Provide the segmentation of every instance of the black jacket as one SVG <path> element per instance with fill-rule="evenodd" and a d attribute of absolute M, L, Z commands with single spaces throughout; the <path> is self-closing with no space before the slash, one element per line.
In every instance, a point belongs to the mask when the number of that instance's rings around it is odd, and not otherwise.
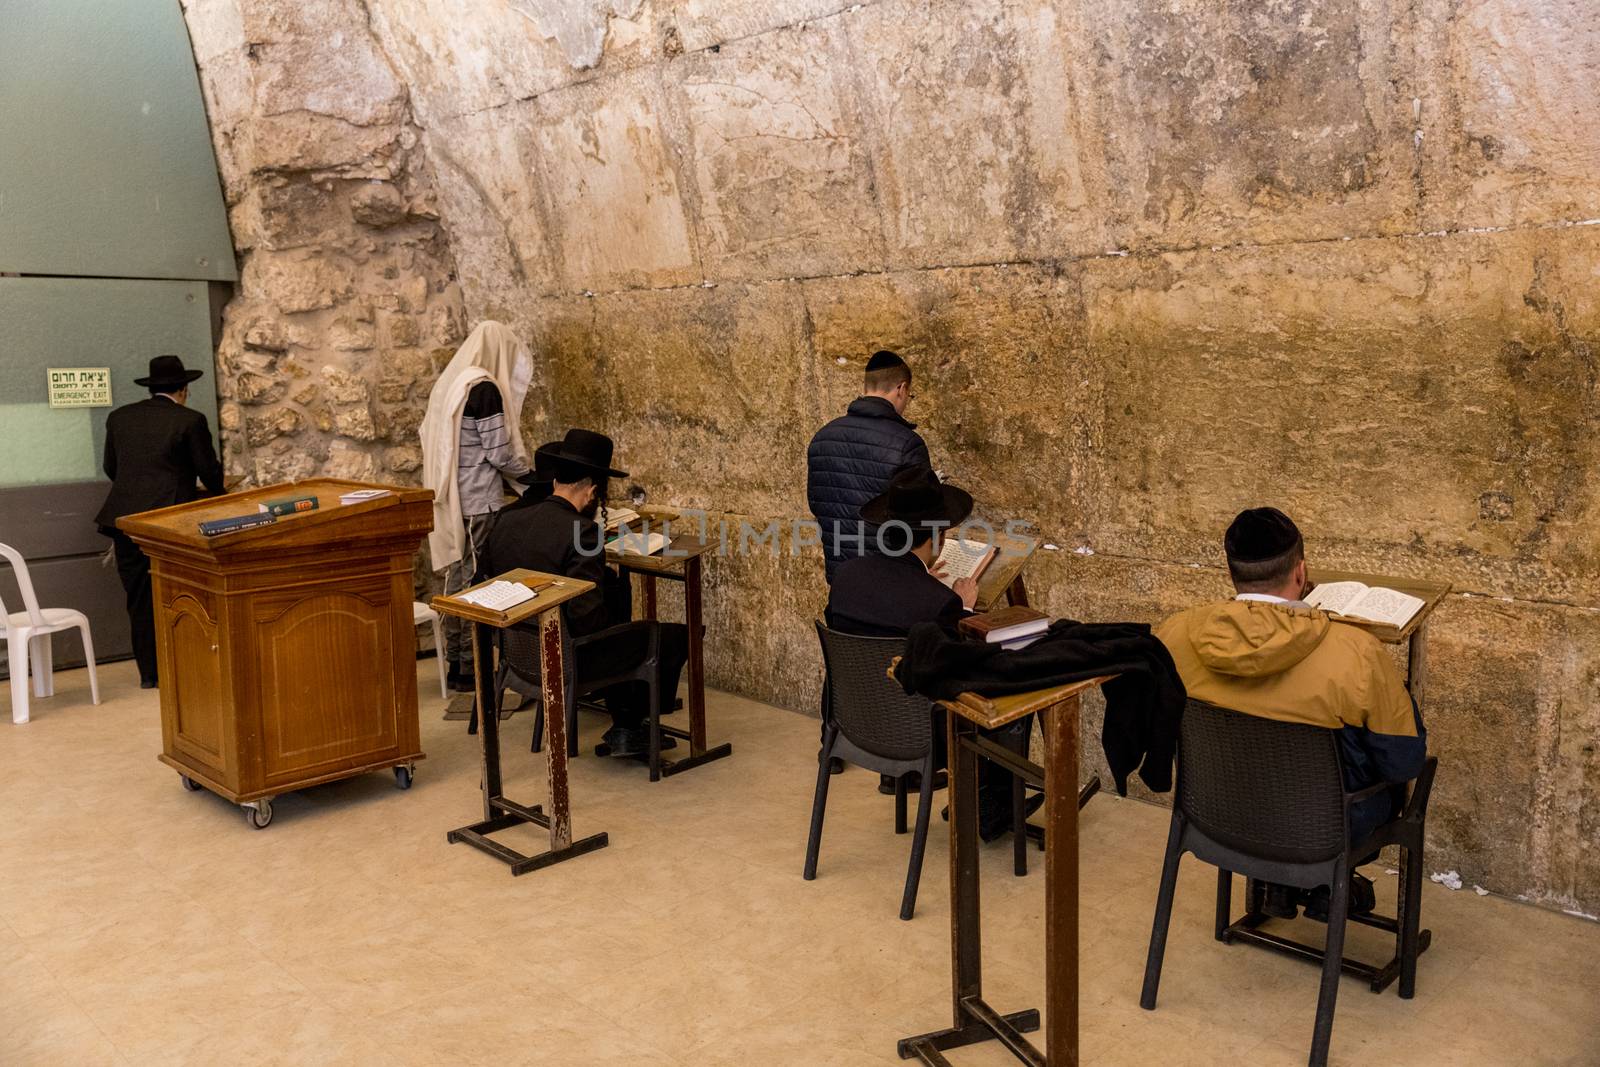
<path fill-rule="evenodd" d="M 213 493 L 223 490 L 223 471 L 215 451 L 205 415 L 159 395 L 117 409 L 107 419 L 103 468 L 113 485 L 94 521 L 108 536 L 115 532 L 115 521 L 122 516 L 192 501 L 198 498 L 197 480 Z"/>
<path fill-rule="evenodd" d="M 905 690 L 948 701 L 964 690 L 991 696 L 1030 691 L 1109 674 L 1119 675 L 1104 686 L 1106 707 L 1100 740 L 1119 793 L 1125 795 L 1127 778 L 1136 769 L 1149 788 L 1160 793 L 1172 789 L 1172 769 L 1186 692 L 1169 653 L 1147 625 L 1131 623 L 1087 624 L 1058 619 L 1038 642 L 1009 652 L 993 644 L 953 640 L 937 626 L 924 625 L 913 628 L 897 676 Z"/>
<path fill-rule="evenodd" d="M 563 497 L 551 496 L 530 506 L 503 509 L 496 517 L 480 559 L 480 574 L 492 576 L 519 567 L 595 582 L 596 588 L 563 604 L 568 627 L 575 637 L 603 630 L 614 621 L 607 607 L 606 590 L 620 579 L 605 563 L 598 524 L 583 516 Z"/>
<path fill-rule="evenodd" d="M 829 628 L 842 633 L 874 637 L 905 636 L 915 624 L 932 622 L 951 629 L 965 613 L 959 596 L 930 573 L 918 558 L 910 554 L 891 556 L 872 553 L 840 563 L 830 588 L 825 620 Z"/>
<path fill-rule="evenodd" d="M 841 524 L 852 536 L 858 528 L 860 506 L 883 491 L 894 472 L 907 465 L 930 463 L 927 447 L 911 423 L 898 414 L 887 400 L 880 397 L 862 396 L 851 402 L 845 415 L 835 419 L 818 431 L 809 444 L 807 488 L 809 509 L 822 527 L 827 579 L 831 582 L 841 561 L 860 554 L 852 541 L 837 545 L 835 536 Z"/>

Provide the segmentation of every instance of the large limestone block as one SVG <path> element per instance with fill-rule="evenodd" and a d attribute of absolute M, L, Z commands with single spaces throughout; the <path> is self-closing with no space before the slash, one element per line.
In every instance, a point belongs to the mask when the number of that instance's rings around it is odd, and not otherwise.
<path fill-rule="evenodd" d="M 1274 502 L 1296 516 L 1334 562 L 1392 573 L 1430 573 L 1465 587 L 1529 597 L 1592 600 L 1600 589 L 1595 436 L 1596 377 L 1589 338 L 1598 330 L 1591 275 L 1600 252 L 1600 234 L 1575 228 L 1557 234 L 1498 234 L 1104 260 L 1084 266 L 1090 351 L 1105 375 L 1104 429 L 1098 444 L 1101 490 L 1091 502 L 1095 547 L 1122 554 L 1181 560 L 1210 559 L 1217 533 L 1241 507 Z"/>
<path fill-rule="evenodd" d="M 647 71 L 573 86 L 540 97 L 536 138 L 554 220 L 565 288 L 577 291 L 680 284 L 701 279 L 698 257 L 677 174 L 678 160 L 661 127 L 663 95 L 657 72 Z"/>
<path fill-rule="evenodd" d="M 883 263 L 882 236 L 846 42 L 834 19 L 815 27 L 775 32 L 684 57 L 671 65 L 667 76 L 680 135 L 688 146 L 698 198 L 697 225 L 705 273 L 718 278 L 805 276 L 867 269 Z"/>
<path fill-rule="evenodd" d="M 1415 230 L 1412 103 L 1403 13 L 1387 3 L 1347 0 L 1318 4 L 1250 4 L 1219 6 L 1206 0 L 1121 0 L 1074 4 L 1085 38 L 1076 50 L 1076 81 L 1092 87 L 1095 121 L 1111 178 L 1111 220 L 1122 247 L 1141 248 L 1280 241 Z"/>
<path fill-rule="evenodd" d="M 884 0 L 843 18 L 861 67 L 860 79 L 878 144 L 873 170 L 895 266 L 955 265 L 1088 252 L 1104 247 L 1101 223 L 1090 197 L 1098 164 L 1083 164 L 1078 109 L 1066 72 L 1066 36 L 1050 6 L 998 0 L 946 5 L 903 0 Z"/>
<path fill-rule="evenodd" d="M 815 376 L 803 334 L 804 310 L 797 285 L 771 284 L 621 293 L 594 298 L 588 338 L 565 326 L 560 335 L 577 342 L 570 347 L 543 344 L 559 425 L 589 425 L 604 429 L 618 440 L 618 463 L 661 504 L 792 515 L 803 505 L 804 449 L 817 420 Z"/>
<path fill-rule="evenodd" d="M 934 467 L 976 495 L 978 513 L 998 527 L 1012 519 L 1043 524 L 1056 531 L 1080 527 L 1093 421 L 1098 418 L 1097 376 L 1088 365 L 1076 276 L 1033 266 L 897 273 L 866 278 L 817 279 L 803 283 L 814 348 L 818 357 L 823 422 L 840 414 L 861 391 L 865 358 L 881 346 L 897 350 L 913 368 L 913 400 L 906 413 L 926 439 Z"/>
<path fill-rule="evenodd" d="M 529 289 L 536 293 L 551 293 L 558 285 L 550 218 L 537 146 L 538 114 L 535 104 L 520 103 L 456 118 L 440 119 L 426 134 L 426 147 L 434 166 L 443 217 L 447 219 L 459 277 L 473 307 L 505 300 L 508 293 Z"/>
<path fill-rule="evenodd" d="M 402 121 L 408 92 L 370 33 L 364 4 L 351 0 L 323 0 L 314 4 L 281 0 L 246 4 L 246 27 L 255 48 L 258 105 L 263 115 L 279 115 L 294 111 L 304 111 L 359 126 L 378 126 Z"/>
<path fill-rule="evenodd" d="M 662 21 L 671 25 L 679 45 L 686 51 L 698 51 L 723 43 L 761 35 L 771 30 L 815 22 L 825 24 L 839 22 L 841 7 L 837 0 L 740 0 L 736 3 L 717 0 L 652 0 L 645 7 L 659 6 L 671 8 L 670 14 L 663 16 Z"/>
<path fill-rule="evenodd" d="M 1428 82 L 1422 117 L 1427 229 L 1519 225 L 1600 217 L 1600 18 L 1588 0 L 1430 0 L 1423 4 L 1418 44 L 1427 64 Z"/>

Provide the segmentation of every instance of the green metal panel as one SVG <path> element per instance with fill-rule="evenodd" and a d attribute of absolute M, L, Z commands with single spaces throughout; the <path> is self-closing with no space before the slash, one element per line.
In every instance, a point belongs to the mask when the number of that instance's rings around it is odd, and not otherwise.
<path fill-rule="evenodd" d="M 18 486 L 100 480 L 106 418 L 112 408 L 49 408 L 46 370 L 52 367 L 111 367 L 113 405 L 118 406 L 148 397 L 148 391 L 132 383 L 146 374 L 150 357 L 166 353 L 179 354 L 187 366 L 205 371 L 205 376 L 191 386 L 189 405 L 206 414 L 214 435 L 217 429 L 216 394 L 207 281 L 183 281 L 0 277 L 0 470 L 0 489 Z"/>
<path fill-rule="evenodd" d="M 236 275 L 225 210 L 192 51 L 178 0 L 0 0 L 0 273 L 234 280 Z"/>

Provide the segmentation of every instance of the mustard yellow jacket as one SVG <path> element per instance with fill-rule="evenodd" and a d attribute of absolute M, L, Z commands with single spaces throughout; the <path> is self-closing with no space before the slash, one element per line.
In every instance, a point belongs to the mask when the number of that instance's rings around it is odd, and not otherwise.
<path fill-rule="evenodd" d="M 1334 621 L 1320 610 L 1303 605 L 1234 600 L 1192 608 L 1168 618 L 1155 631 L 1172 656 L 1189 696 L 1226 708 L 1281 721 L 1305 723 L 1339 731 L 1348 787 L 1355 790 L 1381 781 L 1402 782 L 1417 776 L 1426 754 L 1426 733 L 1395 663 L 1372 634 L 1356 626 Z"/>

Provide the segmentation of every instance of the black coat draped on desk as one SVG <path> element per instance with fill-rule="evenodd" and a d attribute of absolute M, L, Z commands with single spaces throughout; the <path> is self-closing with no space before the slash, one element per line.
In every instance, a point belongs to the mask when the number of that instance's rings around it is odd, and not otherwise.
<path fill-rule="evenodd" d="M 1118 675 L 1103 687 L 1106 703 L 1101 742 L 1119 794 L 1126 795 L 1127 778 L 1134 770 L 1154 792 L 1172 789 L 1172 768 L 1186 692 L 1168 651 L 1146 625 L 1131 623 L 1087 624 L 1058 619 L 1041 639 L 1023 648 L 1007 651 L 998 645 L 952 639 L 939 625 L 923 624 L 910 630 L 907 651 L 895 675 L 907 693 L 919 693 L 934 699 L 953 700 L 964 691 L 991 697 L 1033 691 L 1112 674 Z"/>

